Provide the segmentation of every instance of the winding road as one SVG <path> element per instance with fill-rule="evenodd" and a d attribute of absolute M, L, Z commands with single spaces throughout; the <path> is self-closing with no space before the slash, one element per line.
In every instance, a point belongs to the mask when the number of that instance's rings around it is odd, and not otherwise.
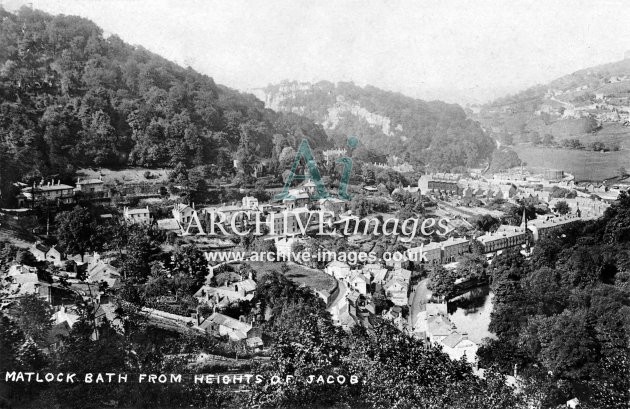
<path fill-rule="evenodd" d="M 431 295 L 431 291 L 427 290 L 428 277 L 419 282 L 414 289 L 413 295 L 410 299 L 410 307 L 408 320 L 409 327 L 413 330 L 417 317 L 418 313 L 424 310 L 425 306 L 429 299 Z"/>

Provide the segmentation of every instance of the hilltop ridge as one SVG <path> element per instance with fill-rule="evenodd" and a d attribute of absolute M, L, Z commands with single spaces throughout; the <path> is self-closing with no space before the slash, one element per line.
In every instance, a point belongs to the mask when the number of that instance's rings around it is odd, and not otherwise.
<path fill-rule="evenodd" d="M 461 106 L 437 101 L 428 102 L 369 86 L 360 87 L 350 82 L 333 83 L 326 81 L 316 83 L 286 81 L 273 85 L 251 91 L 270 109 L 303 115 L 323 126 L 331 138 L 341 145 L 346 135 L 355 135 L 370 149 L 379 154 L 399 156 L 408 161 L 414 161 L 442 171 L 449 171 L 458 166 L 476 166 L 488 160 L 495 145 L 476 122 L 469 120 Z"/>
<path fill-rule="evenodd" d="M 630 58 L 619 61 L 583 69 L 556 79 L 547 84 L 534 86 L 516 94 L 504 97 L 487 104 L 466 107 L 469 117 L 480 122 L 489 135 L 505 146 L 511 146 L 524 161 L 535 167 L 558 167 L 575 174 L 578 179 L 599 180 L 623 173 L 622 168 L 630 167 L 630 87 Z"/>

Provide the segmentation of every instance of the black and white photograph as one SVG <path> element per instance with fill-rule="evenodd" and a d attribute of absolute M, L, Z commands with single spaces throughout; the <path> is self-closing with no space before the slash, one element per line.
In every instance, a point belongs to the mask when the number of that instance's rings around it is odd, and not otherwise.
<path fill-rule="evenodd" d="M 625 0 L 106 0 L 0 0 L 0 409 L 240 409 L 630 409 L 630 4 Z"/>

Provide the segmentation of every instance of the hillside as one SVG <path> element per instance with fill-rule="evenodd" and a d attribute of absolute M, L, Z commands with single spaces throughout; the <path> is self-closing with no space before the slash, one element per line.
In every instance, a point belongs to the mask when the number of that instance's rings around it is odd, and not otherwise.
<path fill-rule="evenodd" d="M 252 91 L 271 109 L 303 115 L 322 125 L 338 146 L 342 146 L 347 135 L 353 135 L 378 154 L 397 155 L 406 161 L 426 164 L 433 168 L 448 171 L 457 166 L 475 166 L 489 159 L 495 144 L 474 121 L 469 120 L 461 107 L 437 101 L 427 102 L 369 86 L 363 87 L 343 82 L 335 84 L 324 81 L 315 84 L 292 82 L 285 82 Z"/>
<path fill-rule="evenodd" d="M 68 181 L 78 167 L 124 167 L 128 165 L 146 167 L 172 167 L 180 163 L 187 167 L 213 164 L 215 172 L 233 172 L 233 159 L 249 164 L 272 158 L 286 146 L 295 146 L 305 136 L 316 149 L 332 146 L 322 127 L 303 117 L 271 111 L 252 95 L 242 94 L 214 82 L 212 78 L 175 64 L 138 46 L 128 45 L 115 35 L 104 37 L 101 29 L 89 20 L 71 16 L 54 16 L 24 7 L 14 14 L 0 8 L 0 187 L 6 198 L 9 184 L 16 180 L 30 181 L 55 174 Z"/>
<path fill-rule="evenodd" d="M 470 117 L 480 122 L 493 138 L 508 146 L 512 145 L 521 158 L 532 168 L 550 167 L 561 168 L 572 173 L 580 180 L 599 180 L 615 176 L 630 165 L 630 58 L 619 61 L 581 70 L 559 78 L 545 85 L 537 85 L 514 95 L 505 97 L 483 106 L 473 106 L 467 111 Z"/>
<path fill-rule="evenodd" d="M 579 138 L 591 134 L 600 134 L 604 140 L 609 133 L 618 135 L 621 126 L 626 136 L 630 135 L 630 69 L 630 58 L 619 61 L 581 70 L 559 78 L 545 85 L 537 85 L 514 95 L 505 97 L 469 112 L 473 118 L 477 119 L 498 138 L 508 133 L 517 142 L 536 142 L 537 137 L 549 134 L 558 142 L 568 138 Z M 602 141 L 612 143 L 605 147 L 614 150 L 629 145 L 618 137 L 615 141 Z"/>

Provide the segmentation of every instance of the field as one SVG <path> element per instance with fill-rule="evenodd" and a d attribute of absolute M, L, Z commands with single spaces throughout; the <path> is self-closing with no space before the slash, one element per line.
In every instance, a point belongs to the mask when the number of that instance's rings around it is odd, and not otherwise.
<path fill-rule="evenodd" d="M 614 143 L 618 143 L 622 150 L 623 149 L 630 150 L 630 127 L 626 127 L 618 123 L 605 123 L 601 129 L 595 133 L 590 133 L 573 136 L 578 138 L 582 144 L 586 146 L 590 143 L 595 142 L 602 142 L 605 144 Z"/>
<path fill-rule="evenodd" d="M 157 169 L 135 168 L 130 168 L 118 170 L 112 170 L 103 168 L 97 169 L 99 168 L 85 168 L 77 170 L 77 174 L 82 178 L 98 178 L 102 175 L 103 181 L 107 184 L 130 183 L 148 182 L 159 183 L 167 180 L 170 169 Z M 151 175 L 150 179 L 145 178 L 144 173 L 148 171 Z"/>
<path fill-rule="evenodd" d="M 581 150 L 574 150 L 555 148 L 537 147 L 521 144 L 513 148 L 529 170 L 538 171 L 542 168 L 548 168 L 561 169 L 575 176 L 576 181 L 591 180 L 601 180 L 616 176 L 618 175 L 618 168 L 623 167 L 630 170 L 630 150 L 622 150 L 615 152 L 597 152 Z"/>
<path fill-rule="evenodd" d="M 289 263 L 288 266 L 290 270 L 285 276 L 298 284 L 303 284 L 313 289 L 332 291 L 335 287 L 335 281 L 332 277 L 320 270 L 310 269 L 293 263 Z M 259 277 L 269 273 L 274 270 L 280 272 L 280 263 L 258 262 L 247 262 L 256 272 Z"/>

